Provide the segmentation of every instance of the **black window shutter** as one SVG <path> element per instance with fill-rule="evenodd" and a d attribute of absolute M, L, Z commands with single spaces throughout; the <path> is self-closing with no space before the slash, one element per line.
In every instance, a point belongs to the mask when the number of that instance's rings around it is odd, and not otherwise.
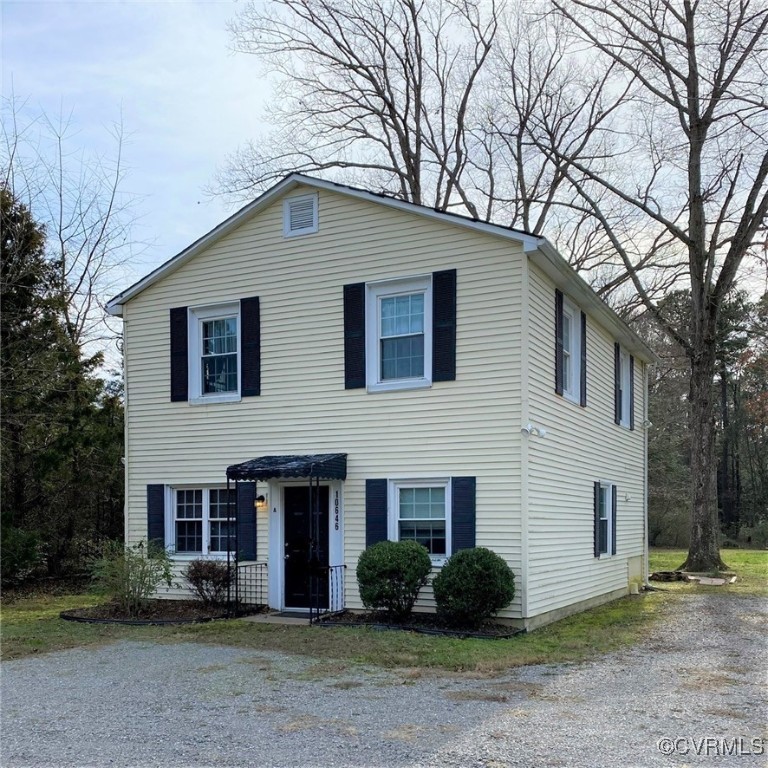
<path fill-rule="evenodd" d="M 600 554 L 600 514 L 599 510 L 600 488 L 600 482 L 594 482 L 594 511 L 593 515 L 594 539 L 594 543 L 593 547 L 594 551 L 594 557 L 599 558 Z"/>
<path fill-rule="evenodd" d="M 630 355 L 629 360 L 629 410 L 630 408 L 629 419 L 630 429 L 634 431 L 635 425 L 635 421 L 634 389 L 634 357 Z"/>
<path fill-rule="evenodd" d="M 587 403 L 587 318 L 585 313 L 581 311 L 581 326 L 580 375 L 580 407 L 586 407 Z"/>
<path fill-rule="evenodd" d="M 165 486 L 161 484 L 151 484 L 147 486 L 147 542 L 156 544 L 161 547 L 165 547 Z"/>
<path fill-rule="evenodd" d="M 170 348 L 171 402 L 188 401 L 188 318 L 187 307 L 180 307 L 170 309 Z"/>
<path fill-rule="evenodd" d="M 256 560 L 256 523 L 255 498 L 256 484 L 252 482 L 237 482 L 236 513 L 237 537 L 238 551 L 237 556 L 239 560 Z"/>
<path fill-rule="evenodd" d="M 616 546 L 617 538 L 617 485 L 612 486 L 612 509 L 611 513 L 612 517 L 611 522 L 611 554 L 615 555 L 617 550 Z"/>
<path fill-rule="evenodd" d="M 387 502 L 388 484 L 386 479 L 367 479 L 366 484 L 365 511 L 366 517 L 366 548 L 381 541 L 386 541 L 388 524 L 387 515 Z"/>
<path fill-rule="evenodd" d="M 476 537 L 476 477 L 454 477 L 451 481 L 451 497 L 452 553 L 464 549 L 475 547 Z"/>
<path fill-rule="evenodd" d="M 621 351 L 619 343 L 614 343 L 614 399 L 615 403 L 614 412 L 614 420 L 616 424 L 620 424 L 622 415 L 621 410 Z"/>
<path fill-rule="evenodd" d="M 241 358 L 241 397 L 260 396 L 260 302 L 259 297 L 240 299 L 240 312 L 241 334 L 240 346 Z"/>
<path fill-rule="evenodd" d="M 366 384 L 365 316 L 365 283 L 345 285 L 343 291 L 344 313 L 344 349 L 345 389 L 365 388 Z"/>
<path fill-rule="evenodd" d="M 563 296 L 562 292 L 556 289 L 555 294 L 555 390 L 557 394 L 562 395 L 564 387 L 563 364 Z"/>
<path fill-rule="evenodd" d="M 432 276 L 433 298 L 433 354 L 432 381 L 452 381 L 456 379 L 456 297 L 457 273 L 455 269 L 434 272 Z"/>

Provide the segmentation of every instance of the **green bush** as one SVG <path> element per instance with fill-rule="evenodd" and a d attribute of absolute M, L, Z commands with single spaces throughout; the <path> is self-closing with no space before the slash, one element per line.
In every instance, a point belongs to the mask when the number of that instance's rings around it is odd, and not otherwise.
<path fill-rule="evenodd" d="M 162 583 L 169 587 L 174 586 L 172 568 L 172 561 L 164 547 L 151 542 L 147 545 L 143 542 L 130 546 L 113 540 L 104 545 L 101 556 L 92 561 L 91 571 L 95 592 L 111 596 L 126 616 L 137 618 L 148 603 Z"/>
<path fill-rule="evenodd" d="M 459 551 L 450 557 L 432 583 L 439 616 L 449 625 L 470 628 L 476 628 L 495 615 L 512 601 L 515 593 L 514 574 L 505 561 L 489 549 L 479 547 Z"/>
<path fill-rule="evenodd" d="M 357 576 L 362 602 L 369 610 L 386 613 L 391 620 L 398 622 L 407 619 L 411 612 L 420 590 L 426 583 L 432 567 L 430 556 L 426 548 L 414 541 L 382 541 L 363 551 L 358 559 Z"/>
<path fill-rule="evenodd" d="M 189 563 L 183 574 L 190 588 L 205 605 L 220 605 L 226 602 L 228 595 L 228 589 L 230 582 L 230 572 L 226 563 L 212 560 L 197 559 Z"/>
<path fill-rule="evenodd" d="M 0 580 L 3 586 L 13 586 L 23 583 L 35 570 L 41 563 L 40 540 L 36 533 L 3 524 L 0 539 Z"/>

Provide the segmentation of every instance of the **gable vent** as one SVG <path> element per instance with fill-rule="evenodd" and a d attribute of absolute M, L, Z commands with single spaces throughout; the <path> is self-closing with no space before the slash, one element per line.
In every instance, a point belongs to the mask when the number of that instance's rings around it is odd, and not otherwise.
<path fill-rule="evenodd" d="M 317 204 L 318 200 L 316 194 L 310 194 L 286 199 L 284 203 L 284 236 L 291 236 L 316 232 L 318 228 Z"/>

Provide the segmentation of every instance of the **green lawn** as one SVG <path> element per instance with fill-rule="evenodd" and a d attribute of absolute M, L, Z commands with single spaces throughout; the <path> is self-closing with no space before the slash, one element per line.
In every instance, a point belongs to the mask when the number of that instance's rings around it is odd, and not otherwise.
<path fill-rule="evenodd" d="M 137 639 L 161 642 L 206 642 L 260 650 L 293 652 L 330 661 L 355 661 L 389 667 L 428 668 L 489 673 L 526 664 L 580 661 L 640 641 L 672 602 L 702 590 L 716 590 L 737 596 L 767 593 L 768 552 L 725 549 L 722 557 L 740 575 L 736 584 L 712 589 L 683 583 L 660 584 L 666 591 L 628 597 L 568 618 L 531 633 L 506 640 L 463 640 L 356 628 L 334 629 L 303 626 L 262 625 L 235 620 L 179 627 L 134 627 L 84 624 L 62 621 L 58 615 L 61 610 L 95 604 L 100 599 L 88 594 L 36 595 L 5 603 L 0 618 L 2 659 L 13 659 L 56 650 L 99 645 L 121 639 Z M 685 553 L 679 550 L 658 550 L 651 552 L 651 570 L 670 570 L 684 561 Z"/>

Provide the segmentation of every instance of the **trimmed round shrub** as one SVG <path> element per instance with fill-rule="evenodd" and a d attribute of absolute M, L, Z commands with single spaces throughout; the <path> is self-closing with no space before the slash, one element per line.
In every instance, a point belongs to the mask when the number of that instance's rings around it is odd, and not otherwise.
<path fill-rule="evenodd" d="M 398 622 L 408 619 L 420 590 L 426 583 L 432 567 L 430 556 L 426 548 L 414 541 L 382 541 L 363 551 L 359 558 L 357 568 L 357 578 L 362 602 L 368 610 L 386 613 L 391 620 Z"/>
<path fill-rule="evenodd" d="M 438 616 L 449 625 L 468 628 L 476 628 L 494 616 L 511 602 L 515 594 L 514 575 L 504 559 L 489 549 L 479 547 L 459 551 L 450 557 L 432 583 Z"/>

